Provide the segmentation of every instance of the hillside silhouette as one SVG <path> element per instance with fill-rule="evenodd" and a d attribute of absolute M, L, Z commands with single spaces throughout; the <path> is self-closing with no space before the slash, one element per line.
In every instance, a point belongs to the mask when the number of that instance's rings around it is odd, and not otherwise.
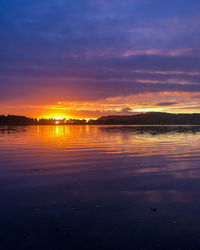
<path fill-rule="evenodd" d="M 140 114 L 128 116 L 103 116 L 96 120 L 91 122 L 93 124 L 100 124 L 105 125 L 103 124 L 112 125 L 200 125 L 200 114 L 196 113 L 192 114 L 177 114 L 158 112 L 150 112 L 148 113 Z"/>

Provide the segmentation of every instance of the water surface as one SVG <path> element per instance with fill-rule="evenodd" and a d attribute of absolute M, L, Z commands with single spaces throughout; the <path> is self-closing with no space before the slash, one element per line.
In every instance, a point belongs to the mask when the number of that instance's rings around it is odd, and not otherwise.
<path fill-rule="evenodd" d="M 0 211 L 0 249 L 4 250 L 16 249 L 45 250 L 82 249 L 86 250 L 103 249 L 195 249 L 200 249 L 200 127 L 194 126 L 67 126 L 19 126 L 17 127 L 0 127 L 0 198 L 1 202 Z"/>

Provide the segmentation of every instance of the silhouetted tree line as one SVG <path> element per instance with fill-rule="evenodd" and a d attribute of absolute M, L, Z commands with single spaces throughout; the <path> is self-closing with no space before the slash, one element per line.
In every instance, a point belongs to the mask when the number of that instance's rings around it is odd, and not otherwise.
<path fill-rule="evenodd" d="M 6 116 L 2 115 L 0 117 L 0 125 L 57 125 L 71 125 L 69 124 L 78 125 L 86 125 L 87 123 L 87 121 L 86 120 L 74 119 L 70 119 L 66 120 L 66 119 L 61 120 L 51 119 L 43 119 L 45 118 L 40 119 L 36 119 L 30 118 L 23 116 L 10 115 Z"/>
<path fill-rule="evenodd" d="M 5 115 L 0 116 L 0 125 L 56 125 L 54 124 L 61 125 L 87 125 L 85 124 L 94 125 L 200 125 L 200 114 L 196 113 L 197 114 L 176 114 L 157 112 L 148 112 L 150 113 L 141 114 L 126 116 L 103 116 L 95 120 L 91 120 L 69 119 L 58 120 L 54 119 L 36 119 L 30 118 L 23 116 L 17 116 L 13 115 L 3 116 Z"/>

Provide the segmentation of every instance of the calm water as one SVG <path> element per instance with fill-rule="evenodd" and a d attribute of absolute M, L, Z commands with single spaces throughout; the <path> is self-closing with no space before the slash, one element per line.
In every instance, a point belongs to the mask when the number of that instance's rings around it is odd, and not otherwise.
<path fill-rule="evenodd" d="M 31 126 L 29 127 L 0 127 L 0 250 L 62 250 L 66 249 L 89 250 L 104 249 L 108 250 L 145 249 L 200 249 L 200 127 L 162 127 L 106 126 Z"/>

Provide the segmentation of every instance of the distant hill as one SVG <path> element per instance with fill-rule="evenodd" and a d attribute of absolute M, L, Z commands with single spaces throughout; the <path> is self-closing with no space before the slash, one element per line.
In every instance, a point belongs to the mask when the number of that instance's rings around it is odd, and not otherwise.
<path fill-rule="evenodd" d="M 131 125 L 200 125 L 200 114 L 196 113 L 192 114 L 177 114 L 158 112 L 150 112 L 148 113 L 141 114 L 126 116 L 118 116 L 114 115 L 108 116 L 103 116 L 99 118 L 95 121 L 92 121 L 93 124 L 101 124 L 126 125 L 124 124 Z"/>
<path fill-rule="evenodd" d="M 10 115 L 6 116 L 2 115 L 0 117 L 0 125 L 33 125 L 37 123 L 37 120 L 35 119 L 30 118 L 23 116 Z"/>

